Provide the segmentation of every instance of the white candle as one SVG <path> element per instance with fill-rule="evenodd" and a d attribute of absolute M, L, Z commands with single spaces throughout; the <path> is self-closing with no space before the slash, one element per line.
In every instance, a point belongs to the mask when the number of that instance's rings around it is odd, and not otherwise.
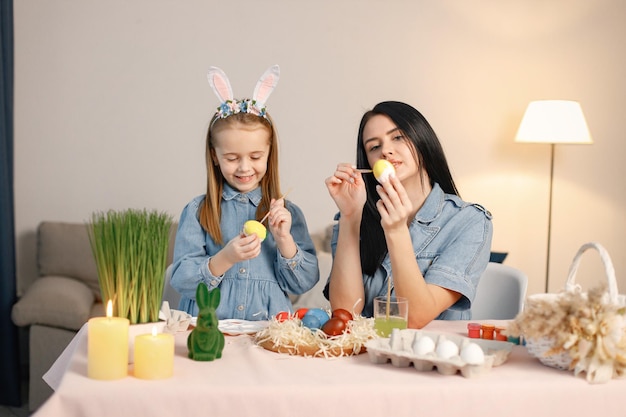
<path fill-rule="evenodd" d="M 152 334 L 144 334 L 136 336 L 134 346 L 134 374 L 137 378 L 144 379 L 164 379 L 173 376 L 174 350 L 174 335 L 163 333 L 157 334 L 156 325 L 152 330 Z"/>
<path fill-rule="evenodd" d="M 93 318 L 88 321 L 88 377 L 101 380 L 112 380 L 126 377 L 128 372 L 128 339 L 129 319 L 117 317 L 112 317 L 112 303 L 109 299 L 107 306 L 107 316 Z"/>

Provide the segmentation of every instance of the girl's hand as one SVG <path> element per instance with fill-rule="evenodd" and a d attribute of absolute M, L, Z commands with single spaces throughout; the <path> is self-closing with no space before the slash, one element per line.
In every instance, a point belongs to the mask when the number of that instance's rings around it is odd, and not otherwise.
<path fill-rule="evenodd" d="M 220 251 L 224 256 L 227 261 L 232 264 L 245 260 L 248 260 L 257 257 L 261 251 L 261 241 L 257 235 L 253 234 L 246 236 L 242 233 L 229 241 Z"/>
<path fill-rule="evenodd" d="M 413 211 L 413 205 L 407 194 L 405 189 L 400 180 L 395 176 L 391 176 L 389 180 L 377 186 L 378 195 L 382 198 L 377 202 L 377 208 L 381 216 L 381 225 L 385 233 L 397 229 L 407 227 L 409 217 Z"/>
<path fill-rule="evenodd" d="M 270 206 L 270 211 L 268 219 L 268 225 L 280 253 L 284 258 L 291 259 L 296 255 L 298 248 L 291 234 L 292 217 L 290 212 L 285 207 L 285 202 L 283 197 L 278 200 L 272 199 Z"/>
<path fill-rule="evenodd" d="M 236 263 L 244 260 L 248 260 L 257 257 L 261 251 L 261 239 L 255 234 L 246 236 L 242 233 L 232 239 L 219 251 L 215 255 L 209 259 L 208 267 L 211 273 L 216 276 L 221 276 Z"/>
<path fill-rule="evenodd" d="M 281 240 L 291 235 L 290 233 L 292 222 L 292 217 L 290 212 L 285 207 L 285 202 L 283 198 L 278 200 L 272 199 L 270 205 L 270 213 L 268 219 L 268 224 L 270 231 L 276 240 Z"/>
<path fill-rule="evenodd" d="M 333 176 L 326 178 L 325 183 L 330 195 L 335 202 L 342 216 L 350 216 L 356 213 L 360 214 L 367 199 L 367 194 L 363 180 L 360 172 L 356 171 L 352 164 L 345 163 L 338 164 Z"/>

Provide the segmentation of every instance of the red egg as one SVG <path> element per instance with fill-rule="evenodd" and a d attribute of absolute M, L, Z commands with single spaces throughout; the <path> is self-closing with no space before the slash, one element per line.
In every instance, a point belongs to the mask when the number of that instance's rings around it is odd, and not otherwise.
<path fill-rule="evenodd" d="M 283 322 L 290 319 L 290 313 L 286 311 L 282 311 L 278 313 L 277 313 L 275 317 L 277 321 L 282 322 Z"/>
<path fill-rule="evenodd" d="M 346 327 L 346 322 L 342 319 L 338 317 L 331 317 L 322 327 L 322 331 L 329 336 L 336 336 L 341 335 L 345 331 Z"/>
<path fill-rule="evenodd" d="M 337 317 L 341 319 L 345 322 L 347 322 L 351 320 L 353 320 L 353 318 L 352 314 L 348 311 L 340 308 L 335 310 L 332 313 L 332 317 Z"/>
<path fill-rule="evenodd" d="M 296 317 L 302 320 L 302 319 L 307 312 L 308 312 L 308 308 L 300 308 L 294 313 L 294 317 Z"/>

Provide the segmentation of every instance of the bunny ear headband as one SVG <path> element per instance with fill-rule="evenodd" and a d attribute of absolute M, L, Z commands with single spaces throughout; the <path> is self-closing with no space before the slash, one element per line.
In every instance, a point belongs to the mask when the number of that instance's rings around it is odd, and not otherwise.
<path fill-rule="evenodd" d="M 265 103 L 278 83 L 280 72 L 278 65 L 274 65 L 266 70 L 257 83 L 253 94 L 252 99 L 235 100 L 233 96 L 233 92 L 228 78 L 224 72 L 219 68 L 215 67 L 210 67 L 208 74 L 208 81 L 216 95 L 221 100 L 221 104 L 217 109 L 215 121 L 219 118 L 226 118 L 230 116 L 241 112 L 253 114 L 267 119 Z"/>

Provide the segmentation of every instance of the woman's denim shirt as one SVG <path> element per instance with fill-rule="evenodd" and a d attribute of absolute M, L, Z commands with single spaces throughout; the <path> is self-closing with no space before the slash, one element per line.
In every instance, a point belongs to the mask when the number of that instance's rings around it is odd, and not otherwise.
<path fill-rule="evenodd" d="M 209 234 L 205 232 L 199 222 L 199 208 L 206 196 L 202 195 L 193 199 L 182 211 L 176 236 L 171 284 L 182 296 L 179 308 L 194 316 L 198 315 L 198 307 L 195 300 L 197 285 L 202 282 L 211 290 L 216 287 L 220 287 L 221 301 L 216 312 L 219 319 L 265 320 L 281 311 L 292 311 L 292 305 L 287 294 L 301 294 L 312 288 L 319 281 L 319 268 L 314 245 L 310 237 L 303 213 L 298 207 L 289 201 L 284 202 L 292 217 L 291 233 L 298 247 L 296 255 L 290 260 L 282 257 L 271 234 L 263 241 L 260 255 L 255 258 L 237 263 L 221 276 L 213 276 L 208 267 L 209 259 L 225 246 L 216 244 Z M 255 219 L 256 210 L 261 198 L 261 188 L 243 194 L 225 184 L 221 204 L 221 231 L 225 243 L 242 233 L 243 225 L 247 220 Z"/>
<path fill-rule="evenodd" d="M 455 195 L 445 194 L 436 182 L 428 197 L 409 226 L 415 257 L 426 282 L 460 293 L 461 297 L 456 303 L 439 315 L 436 319 L 457 320 L 471 319 L 470 309 L 480 277 L 489 262 L 492 234 L 491 214 L 480 205 L 465 202 Z M 388 253 L 374 275 L 364 275 L 365 303 L 362 314 L 367 317 L 373 316 L 373 298 L 380 295 L 387 295 L 387 281 L 392 275 L 390 259 Z M 334 258 L 336 249 L 339 224 L 335 224 L 331 244 Z M 392 295 L 395 293 L 392 279 Z M 419 308 L 419 306 L 410 306 L 410 308 Z M 327 296 L 328 284 L 325 291 Z M 334 218 L 338 220 L 339 214 Z"/>

